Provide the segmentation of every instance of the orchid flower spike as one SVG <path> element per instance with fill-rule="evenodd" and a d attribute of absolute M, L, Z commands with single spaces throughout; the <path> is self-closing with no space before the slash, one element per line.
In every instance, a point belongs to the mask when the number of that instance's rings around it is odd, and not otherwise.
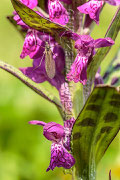
<path fill-rule="evenodd" d="M 75 159 L 73 157 L 66 149 L 63 144 L 63 140 L 65 135 L 64 131 L 64 127 L 59 124 L 55 123 L 56 122 L 51 122 L 47 123 L 40 121 L 34 120 L 29 122 L 30 124 L 39 125 L 43 126 L 43 134 L 48 140 L 52 141 L 51 150 L 51 157 L 50 164 L 46 171 L 52 170 L 56 167 L 63 167 L 67 169 L 71 168 L 75 163 Z"/>

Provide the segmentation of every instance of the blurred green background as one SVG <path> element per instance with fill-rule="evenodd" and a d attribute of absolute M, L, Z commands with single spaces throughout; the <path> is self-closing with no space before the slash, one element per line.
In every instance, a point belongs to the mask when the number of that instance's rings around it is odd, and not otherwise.
<path fill-rule="evenodd" d="M 62 124 L 62 122 L 58 112 L 54 105 L 51 104 L 36 94 L 30 89 L 6 72 L 0 69 L 0 180 L 45 180 L 49 178 L 49 180 L 70 180 L 73 178 L 69 175 L 64 175 L 62 168 L 57 168 L 53 171 L 46 172 L 50 159 L 50 148 L 51 142 L 47 141 L 43 136 L 41 127 L 29 125 L 28 121 L 36 119 L 38 120 L 42 120 L 46 122 L 54 121 Z M 21 37 L 11 24 L 10 24 L 6 18 L 7 15 L 11 15 L 13 11 L 12 5 L 10 0 L 1 0 L 0 3 L 0 59 L 13 65 L 16 67 L 21 67 L 30 66 L 33 61 L 28 58 L 21 60 L 19 56 L 22 50 L 23 40 Z M 120 180 L 120 132 L 110 146 L 105 155 L 101 161 L 98 167 L 97 174 L 97 180 L 108 180 L 108 176 L 110 168 L 112 171 L 112 180 Z M 116 8 L 109 5 L 106 5 L 101 15 L 100 20 L 100 26 L 96 26 L 92 32 L 92 36 L 94 39 L 98 38 L 103 37 L 112 17 L 115 12 Z M 113 47 L 111 51 L 102 64 L 102 69 L 101 73 L 104 74 L 110 62 L 115 55 L 118 47 L 120 46 L 120 34 L 116 41 L 116 45 Z M 56 93 L 54 88 L 46 83 L 42 85 Z"/>

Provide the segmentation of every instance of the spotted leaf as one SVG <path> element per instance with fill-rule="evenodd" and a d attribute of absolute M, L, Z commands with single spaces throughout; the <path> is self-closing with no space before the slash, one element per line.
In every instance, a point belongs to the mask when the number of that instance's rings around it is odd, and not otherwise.
<path fill-rule="evenodd" d="M 81 178 L 83 180 L 85 176 L 86 177 L 90 178 L 94 173 L 93 168 L 94 170 L 107 149 L 110 144 L 118 132 L 120 128 L 120 88 L 119 91 L 113 87 L 105 86 L 100 86 L 95 88 L 90 96 L 87 101 L 84 107 L 78 117 L 74 125 L 73 130 L 72 142 L 73 144 L 73 154 L 76 161 L 76 166 L 77 172 Z M 90 174 L 85 174 L 88 173 Z"/>
<path fill-rule="evenodd" d="M 67 30 L 67 27 L 60 25 L 56 23 L 51 22 L 50 20 L 44 17 L 44 18 L 38 14 L 34 11 L 23 4 L 18 0 L 11 0 L 12 3 L 14 8 L 24 23 L 26 24 L 30 27 L 39 31 L 43 31 L 46 32 L 51 33 L 53 34 L 55 30 L 59 31 L 63 31 Z"/>

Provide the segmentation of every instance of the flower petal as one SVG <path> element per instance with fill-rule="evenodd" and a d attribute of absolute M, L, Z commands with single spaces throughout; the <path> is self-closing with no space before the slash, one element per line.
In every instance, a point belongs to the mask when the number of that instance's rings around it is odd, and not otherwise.
<path fill-rule="evenodd" d="M 58 143 L 63 139 L 64 135 L 64 130 L 63 126 L 54 122 L 44 123 L 46 122 L 35 120 L 31 121 L 30 120 L 29 124 L 38 125 L 44 126 L 43 127 L 43 135 L 49 140 L 53 142 Z"/>
<path fill-rule="evenodd" d="M 63 146 L 63 145 L 59 143 L 60 144 L 52 143 L 51 150 L 51 159 L 50 164 L 46 171 L 49 171 L 50 169 L 52 170 L 56 167 L 63 167 L 67 169 L 69 169 L 75 164 L 75 160 L 73 156 L 69 153 L 68 152 Z"/>
<path fill-rule="evenodd" d="M 45 126 L 47 123 L 43 122 L 44 121 L 33 120 L 28 122 L 30 123 L 28 124 L 37 125 Z"/>
<path fill-rule="evenodd" d="M 36 69 L 33 67 L 27 67 L 23 68 L 19 68 L 22 72 L 23 74 L 27 76 L 35 82 L 37 83 L 41 83 L 47 80 L 46 76 L 44 72 L 45 71 L 40 71 L 38 67 L 38 70 L 36 67 Z"/>
<path fill-rule="evenodd" d="M 23 4 L 32 9 L 36 7 L 38 3 L 38 0 L 20 0 Z"/>
<path fill-rule="evenodd" d="M 26 57 L 25 56 L 29 55 L 31 59 L 34 58 L 40 57 L 40 55 L 42 55 L 44 51 L 44 48 L 41 48 L 43 42 L 39 37 L 39 32 L 38 32 L 35 30 L 29 30 L 27 34 L 24 42 L 23 49 L 20 56 L 22 59 Z"/>
<path fill-rule="evenodd" d="M 56 142 L 58 143 L 64 136 L 64 130 L 63 126 L 54 122 L 50 122 L 46 124 L 43 128 L 43 134 L 47 139 L 51 141 Z"/>
<path fill-rule="evenodd" d="M 94 42 L 94 46 L 95 48 L 99 48 L 104 47 L 111 46 L 115 43 L 114 42 L 111 38 L 107 37 L 108 38 L 104 38 L 96 39 Z"/>
<path fill-rule="evenodd" d="M 81 54 L 77 54 L 77 56 L 71 67 L 71 69 L 69 73 L 68 72 L 67 77 L 68 81 L 74 81 L 75 83 L 80 82 L 84 85 L 86 84 L 87 78 L 87 69 L 88 57 L 86 56 L 81 56 Z"/>
<path fill-rule="evenodd" d="M 60 0 L 49 0 L 48 3 L 49 15 L 49 19 L 50 17 L 51 21 L 58 23 L 62 25 L 66 25 L 67 24 L 69 20 L 69 16 L 67 11 L 59 1 Z"/>
<path fill-rule="evenodd" d="M 77 8 L 80 12 L 85 14 L 89 14 L 90 18 L 94 20 L 98 25 L 99 23 L 99 15 L 101 8 L 103 5 L 104 1 L 103 1 L 92 0 L 82 5 Z"/>

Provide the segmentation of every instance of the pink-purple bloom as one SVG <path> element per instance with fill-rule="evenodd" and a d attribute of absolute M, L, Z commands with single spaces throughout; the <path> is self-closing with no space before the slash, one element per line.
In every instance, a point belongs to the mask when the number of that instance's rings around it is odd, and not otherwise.
<path fill-rule="evenodd" d="M 27 76 L 37 83 L 41 83 L 45 81 L 48 81 L 50 84 L 54 86 L 59 90 L 61 86 L 61 84 L 65 82 L 65 76 L 64 78 L 63 72 L 65 65 L 65 55 L 63 50 L 59 44 L 55 41 L 53 37 L 52 37 L 48 34 L 36 31 L 37 30 L 29 30 L 26 36 L 24 43 L 22 52 L 20 56 L 22 58 L 23 58 L 28 55 L 29 55 L 31 59 L 35 59 L 33 61 L 33 67 L 20 68 L 21 71 Z M 45 53 L 44 55 L 45 49 L 45 44 L 46 40 L 49 44 L 52 52 L 53 60 L 55 61 L 56 69 L 56 73 L 54 78 L 52 79 L 49 78 L 46 72 L 45 65 Z"/>
<path fill-rule="evenodd" d="M 92 1 L 89 1 L 86 3 L 82 5 L 77 8 L 80 12 L 85 14 L 89 14 L 90 18 L 96 22 L 98 25 L 99 23 L 99 14 L 102 7 L 104 3 L 104 1 L 90 0 Z"/>
<path fill-rule="evenodd" d="M 74 62 L 73 63 L 71 67 L 70 71 L 67 75 L 67 79 L 70 81 L 74 81 L 75 83 L 80 82 L 84 85 L 86 84 L 87 80 L 87 66 L 90 62 L 92 59 L 93 54 L 94 56 L 95 50 L 93 49 L 98 48 L 110 46 L 114 44 L 114 41 L 110 38 L 109 37 L 105 38 L 97 39 L 95 40 L 88 35 L 81 35 L 79 39 L 76 40 L 75 44 L 75 48 L 76 48 L 78 52 Z"/>
<path fill-rule="evenodd" d="M 35 30 L 29 29 L 29 30 L 26 35 L 26 37 L 24 41 L 23 49 L 21 53 L 20 58 L 22 58 L 22 59 L 26 57 L 28 55 L 29 55 L 31 59 L 36 57 L 39 55 L 37 54 L 43 53 L 44 49 L 43 51 L 43 48 L 41 48 L 42 42 L 43 42 L 40 37 L 41 37 L 41 33 L 40 32 Z"/>
<path fill-rule="evenodd" d="M 88 14 L 90 18 L 96 22 L 96 24 L 99 24 L 99 15 L 102 7 L 104 3 L 104 2 L 108 2 L 109 4 L 117 6 L 118 5 L 120 5 L 120 0 L 92 0 L 88 1 L 87 3 L 85 3 L 77 8 L 81 13 Z"/>
<path fill-rule="evenodd" d="M 75 163 L 75 160 L 72 155 L 68 152 L 66 148 L 64 147 L 63 142 L 65 136 L 64 127 L 59 124 L 58 124 L 54 122 L 45 123 L 41 121 L 34 120 L 29 122 L 30 124 L 34 124 L 43 126 L 43 134 L 48 140 L 52 141 L 51 150 L 51 157 L 50 164 L 46 171 L 52 170 L 56 167 L 63 167 L 67 169 L 71 168 Z"/>
<path fill-rule="evenodd" d="M 59 0 L 48 0 L 48 4 L 49 16 L 50 20 L 57 23 L 62 25 L 66 25 L 67 24 L 69 20 L 69 16 L 67 11 L 64 7 L 60 2 Z"/>
<path fill-rule="evenodd" d="M 36 7 L 38 3 L 38 0 L 20 0 L 23 4 L 32 9 Z"/>

